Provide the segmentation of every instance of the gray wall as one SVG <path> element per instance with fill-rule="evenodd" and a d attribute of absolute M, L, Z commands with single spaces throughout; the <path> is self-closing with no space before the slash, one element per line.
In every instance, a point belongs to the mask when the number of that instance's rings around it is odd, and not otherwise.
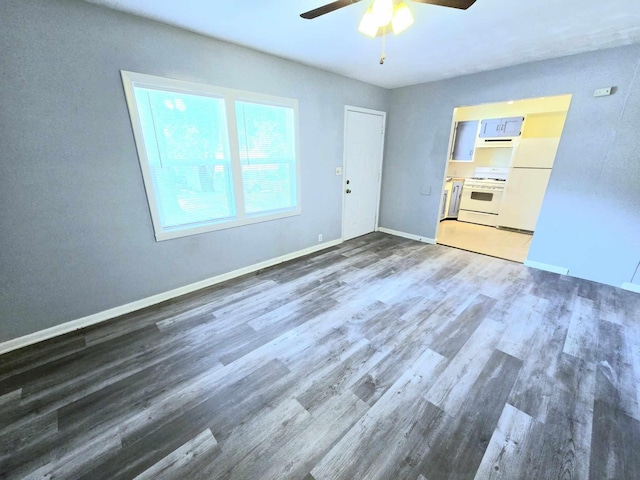
<path fill-rule="evenodd" d="M 4 0 L 0 20 L 0 201 L 0 341 L 4 341 L 317 244 L 317 235 L 322 232 L 326 241 L 341 237 L 341 178 L 334 175 L 334 167 L 342 163 L 343 107 L 348 104 L 389 111 L 380 226 L 434 238 L 453 107 L 572 92 L 572 104 L 529 258 L 540 262 L 567 267 L 573 275 L 615 285 L 630 280 L 640 259 L 640 141 L 635 124 L 640 117 L 640 80 L 635 77 L 640 58 L 639 45 L 532 64 L 389 91 L 146 20 L 75 0 Z M 302 216 L 161 242 L 155 242 L 120 77 L 121 69 L 295 98 L 299 98 L 302 170 Z M 593 88 L 617 85 L 615 96 L 593 99 Z M 431 196 L 419 194 L 424 185 L 432 187 Z"/>
<path fill-rule="evenodd" d="M 556 160 L 529 254 L 529 260 L 569 268 L 571 275 L 617 286 L 630 281 L 640 260 L 640 136 L 637 131 L 640 118 L 640 45 L 625 47 L 534 63 L 468 76 L 393 90 L 388 118 L 380 224 L 384 227 L 435 239 L 438 216 L 438 207 L 445 167 L 453 111 L 454 107 L 501 101 L 569 93 L 573 96 Z M 616 86 L 615 94 L 610 97 L 593 98 L 594 88 Z M 431 186 L 431 195 L 421 195 L 421 186 Z"/>
<path fill-rule="evenodd" d="M 3 0 L 0 21 L 0 172 L 2 205 L 0 243 L 0 342 L 315 245 L 320 232 L 326 241 L 341 237 L 341 177 L 336 177 L 334 167 L 342 164 L 344 104 L 387 110 L 389 91 L 139 18 L 75 0 Z M 302 173 L 302 215 L 279 220 L 156 243 L 119 73 L 121 69 L 299 99 Z"/>

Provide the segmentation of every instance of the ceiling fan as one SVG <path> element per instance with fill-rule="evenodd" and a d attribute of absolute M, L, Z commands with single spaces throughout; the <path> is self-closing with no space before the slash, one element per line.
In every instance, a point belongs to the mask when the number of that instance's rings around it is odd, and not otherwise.
<path fill-rule="evenodd" d="M 374 0 L 362 18 L 358 30 L 362 33 L 373 38 L 381 34 L 385 35 L 389 27 L 394 34 L 398 34 L 405 30 L 414 23 L 413 16 L 405 0 Z M 312 19 L 361 1 L 359 0 L 338 0 L 301 14 L 300 16 L 305 19 Z M 465 10 L 474 4 L 476 0 L 411 0 L 417 3 L 424 3 Z"/>

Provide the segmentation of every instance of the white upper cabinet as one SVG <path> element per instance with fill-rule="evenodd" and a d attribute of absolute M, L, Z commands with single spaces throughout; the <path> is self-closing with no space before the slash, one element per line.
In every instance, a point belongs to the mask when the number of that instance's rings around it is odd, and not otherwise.
<path fill-rule="evenodd" d="M 477 119 L 472 121 L 462 121 L 456 123 L 455 128 L 452 152 L 450 158 L 453 161 L 473 161 L 474 150 L 479 121 Z"/>
<path fill-rule="evenodd" d="M 507 118 L 502 118 L 502 134 L 507 137 L 513 137 L 520 136 L 522 132 L 522 126 L 524 121 L 524 117 L 511 117 Z"/>
<path fill-rule="evenodd" d="M 518 117 L 498 118 L 482 120 L 479 133 L 479 138 L 494 138 L 515 137 L 520 136 L 524 119 L 525 118 L 520 116 Z"/>
<path fill-rule="evenodd" d="M 482 120 L 479 134 L 479 138 L 491 138 L 504 136 L 502 134 L 502 118 L 497 118 L 495 119 L 488 119 Z"/>

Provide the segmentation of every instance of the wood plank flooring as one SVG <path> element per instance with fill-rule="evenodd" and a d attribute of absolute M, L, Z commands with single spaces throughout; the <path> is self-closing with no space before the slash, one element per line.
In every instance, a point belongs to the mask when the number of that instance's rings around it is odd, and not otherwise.
<path fill-rule="evenodd" d="M 0 478 L 164 479 L 406 479 L 410 480 L 469 479 L 639 479 L 640 471 L 640 295 L 603 285 L 531 269 L 518 264 L 439 245 L 428 245 L 375 232 L 335 247 L 0 357 Z"/>
<path fill-rule="evenodd" d="M 532 235 L 493 227 L 454 220 L 444 220 L 439 223 L 437 235 L 437 243 L 466 250 L 522 263 L 526 260 L 529 252 Z"/>

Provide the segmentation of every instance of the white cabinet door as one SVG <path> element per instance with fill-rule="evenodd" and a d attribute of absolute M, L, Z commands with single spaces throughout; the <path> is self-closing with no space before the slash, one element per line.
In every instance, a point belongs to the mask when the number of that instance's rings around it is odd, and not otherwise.
<path fill-rule="evenodd" d="M 446 218 L 446 214 L 448 207 L 448 203 L 449 193 L 450 191 L 445 189 L 443 193 L 442 206 L 440 217 L 440 220 L 444 220 Z"/>
<path fill-rule="evenodd" d="M 524 121 L 524 117 L 511 117 L 507 118 L 502 118 L 502 132 L 504 136 L 511 137 L 520 136 L 522 132 L 522 126 Z"/>
<path fill-rule="evenodd" d="M 457 218 L 459 210 L 462 190 L 464 181 L 454 181 L 450 195 L 450 199 L 447 216 L 451 218 Z"/>
<path fill-rule="evenodd" d="M 456 161 L 472 161 L 479 121 L 475 120 L 476 121 L 465 121 L 456 123 L 452 154 L 450 159 Z"/>
<path fill-rule="evenodd" d="M 511 166 L 516 168 L 520 167 L 525 168 L 552 168 L 554 163 L 560 139 L 559 137 L 549 137 L 547 138 L 521 138 L 513 154 Z"/>
<path fill-rule="evenodd" d="M 539 169 L 511 168 L 509 174 L 498 216 L 498 226 L 534 231 L 552 169 Z"/>
<path fill-rule="evenodd" d="M 479 138 L 493 138 L 502 136 L 501 128 L 502 126 L 502 118 L 496 118 L 494 119 L 486 119 L 481 121 L 481 125 L 479 133 Z"/>

